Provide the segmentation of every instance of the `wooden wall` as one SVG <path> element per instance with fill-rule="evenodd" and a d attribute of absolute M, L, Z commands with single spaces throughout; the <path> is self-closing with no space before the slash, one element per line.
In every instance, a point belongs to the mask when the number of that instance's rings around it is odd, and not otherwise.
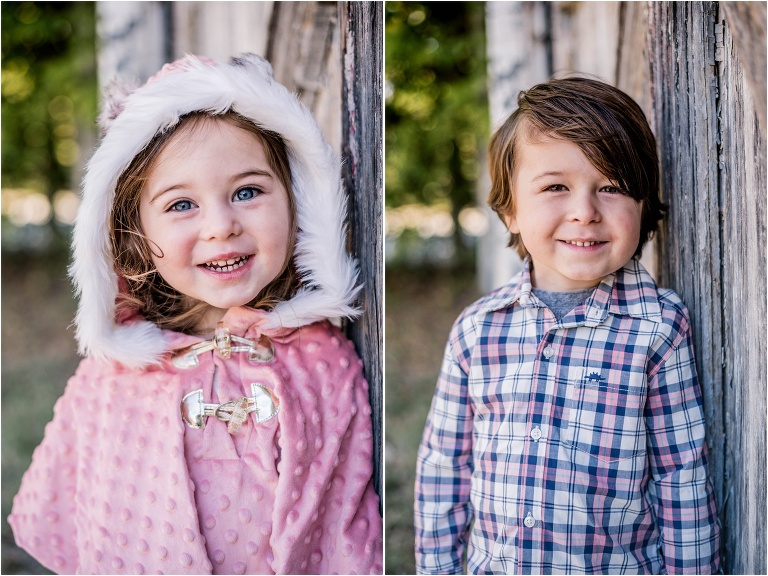
<path fill-rule="evenodd" d="M 492 116 L 495 102 L 510 102 L 518 90 L 531 86 L 528 79 L 579 72 L 595 76 L 626 90 L 643 108 L 657 137 L 662 173 L 662 195 L 671 207 L 655 244 L 644 249 L 643 262 L 662 284 L 676 290 L 690 310 L 708 429 L 709 463 L 721 520 L 724 573 L 766 574 L 766 357 L 766 125 L 766 2 L 552 2 L 488 4 L 489 85 Z M 536 35 L 522 33 L 514 39 L 495 31 L 504 17 L 516 23 L 515 30 L 537 30 Z M 502 267 L 511 256 L 505 253 L 495 257 Z"/>
<path fill-rule="evenodd" d="M 344 2 L 339 4 L 342 36 L 345 40 L 343 50 L 343 100 L 346 113 L 343 117 L 343 156 L 346 160 L 343 170 L 346 187 L 350 194 L 351 249 L 359 262 L 361 278 L 364 283 L 360 299 L 363 315 L 362 319 L 351 326 L 350 334 L 365 364 L 373 416 L 375 483 L 376 491 L 382 495 L 383 381 L 383 169 L 382 97 L 383 81 L 383 3 Z"/>
<path fill-rule="evenodd" d="M 654 116 L 661 155 L 664 194 L 671 207 L 660 243 L 660 274 L 662 282 L 676 289 L 690 309 L 700 376 L 707 415 L 710 463 L 722 525 L 724 565 L 726 573 L 766 573 L 766 262 L 766 163 L 765 128 L 759 125 L 757 107 L 765 108 L 765 100 L 755 102 L 740 59 L 751 54 L 737 54 L 728 18 L 718 3 L 650 3 L 648 18 L 648 47 Z"/>
<path fill-rule="evenodd" d="M 273 67 L 275 77 L 290 90 L 298 94 L 303 103 L 310 109 L 336 152 L 340 154 L 342 145 L 342 76 L 341 55 L 343 47 L 341 32 L 339 8 L 336 2 L 276 2 L 274 7 L 271 21 L 269 39 L 265 54 Z"/>

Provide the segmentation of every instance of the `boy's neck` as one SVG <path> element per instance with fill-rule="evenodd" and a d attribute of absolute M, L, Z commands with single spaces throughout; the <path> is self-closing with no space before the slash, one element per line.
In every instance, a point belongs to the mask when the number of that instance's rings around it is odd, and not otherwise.
<path fill-rule="evenodd" d="M 564 281 L 557 281 L 546 277 L 542 279 L 538 278 L 532 265 L 530 274 L 531 284 L 534 289 L 550 292 L 576 292 L 593 289 L 602 282 L 603 278 L 595 280 L 582 281 L 567 279 Z"/>

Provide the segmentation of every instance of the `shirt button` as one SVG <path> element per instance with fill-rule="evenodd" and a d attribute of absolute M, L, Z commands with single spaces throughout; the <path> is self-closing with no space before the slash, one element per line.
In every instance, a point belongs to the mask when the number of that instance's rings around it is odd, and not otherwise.
<path fill-rule="evenodd" d="M 530 435 L 530 436 L 534 441 L 538 441 L 542 437 L 542 433 L 539 427 L 535 427 L 531 430 Z"/>
<path fill-rule="evenodd" d="M 535 518 L 533 517 L 531 512 L 529 510 L 528 514 L 524 520 L 524 525 L 529 528 L 531 528 L 535 526 L 536 522 Z"/>
<path fill-rule="evenodd" d="M 551 345 L 549 345 L 544 348 L 543 353 L 543 354 L 546 359 L 550 359 L 554 353 L 554 351 Z"/>

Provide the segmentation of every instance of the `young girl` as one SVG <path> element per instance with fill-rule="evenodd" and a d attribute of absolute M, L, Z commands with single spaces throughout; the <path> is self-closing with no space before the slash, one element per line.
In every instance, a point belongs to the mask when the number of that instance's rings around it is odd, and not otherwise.
<path fill-rule="evenodd" d="M 54 416 L 24 478 L 9 520 L 18 544 L 58 573 L 382 573 L 382 526 L 372 476 L 371 412 L 361 363 L 352 345 L 329 320 L 355 314 L 356 267 L 345 251 L 345 213 L 339 165 L 309 112 L 282 86 L 274 81 L 268 62 L 248 54 L 225 64 L 191 56 L 167 66 L 144 86 L 131 90 L 114 88 L 101 119 L 106 133 L 88 168 L 74 234 L 74 260 L 71 271 L 80 301 L 75 325 L 83 361 L 56 406 Z"/>

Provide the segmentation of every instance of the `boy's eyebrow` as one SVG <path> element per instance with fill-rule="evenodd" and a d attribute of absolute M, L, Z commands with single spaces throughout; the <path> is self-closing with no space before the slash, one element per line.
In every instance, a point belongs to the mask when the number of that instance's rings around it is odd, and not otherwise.
<path fill-rule="evenodd" d="M 536 181 L 543 178 L 553 176 L 562 176 L 564 172 L 560 171 L 552 170 L 554 171 L 548 171 L 541 173 L 534 177 L 531 181 Z"/>
<path fill-rule="evenodd" d="M 234 175 L 229 179 L 234 182 L 250 176 L 260 176 L 274 179 L 275 177 L 271 171 L 264 169 L 250 169 Z M 161 190 L 151 197 L 149 201 L 150 205 L 161 196 L 177 189 L 183 189 L 187 187 L 186 183 L 182 182 L 170 186 Z"/>

